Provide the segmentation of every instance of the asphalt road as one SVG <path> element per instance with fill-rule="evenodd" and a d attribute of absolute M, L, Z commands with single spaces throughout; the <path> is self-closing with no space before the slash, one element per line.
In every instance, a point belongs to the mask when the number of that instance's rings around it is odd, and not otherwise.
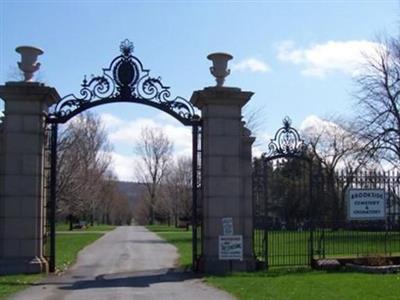
<path fill-rule="evenodd" d="M 50 276 L 38 284 L 10 298 L 14 300 L 86 300 L 91 299 L 98 300 L 137 299 L 178 300 L 182 299 L 197 300 L 203 299 L 212 300 L 232 300 L 233 298 L 226 293 L 206 285 L 201 280 L 190 273 L 184 273 L 174 269 L 178 257 L 176 248 L 162 240 L 155 234 L 140 226 L 123 226 L 110 232 L 80 252 L 77 263 L 61 276 Z"/>

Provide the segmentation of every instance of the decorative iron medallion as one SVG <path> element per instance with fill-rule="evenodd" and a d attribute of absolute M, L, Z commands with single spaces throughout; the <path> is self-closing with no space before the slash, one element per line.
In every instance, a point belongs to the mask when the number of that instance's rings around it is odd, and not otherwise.
<path fill-rule="evenodd" d="M 71 94 L 64 97 L 57 103 L 48 116 L 48 123 L 64 123 L 74 116 L 89 108 L 103 104 L 118 102 L 131 102 L 145 104 L 162 110 L 176 118 L 185 125 L 192 125 L 199 124 L 200 120 L 199 116 L 195 114 L 194 108 L 190 102 L 179 96 L 172 98 L 170 88 L 163 85 L 160 77 L 156 78 L 149 77 L 149 70 L 145 69 L 139 59 L 133 55 L 133 43 L 126 39 L 121 43 L 120 47 L 121 55 L 113 59 L 109 67 L 103 69 L 103 75 L 99 76 L 93 76 L 88 80 L 85 75 L 79 95 Z"/>
<path fill-rule="evenodd" d="M 297 130 L 291 126 L 292 120 L 288 117 L 283 118 L 283 126 L 276 133 L 274 139 L 272 139 L 268 145 L 268 151 L 262 155 L 266 158 L 291 157 L 300 157 L 305 155 L 307 148 L 307 146 L 301 138 Z"/>

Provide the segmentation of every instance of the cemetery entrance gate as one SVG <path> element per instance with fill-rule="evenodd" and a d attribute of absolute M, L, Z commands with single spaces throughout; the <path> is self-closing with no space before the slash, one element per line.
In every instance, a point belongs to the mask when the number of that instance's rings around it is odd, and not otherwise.
<path fill-rule="evenodd" d="M 133 55 L 133 44 L 126 39 L 120 46 L 121 54 L 112 60 L 108 68 L 103 69 L 103 74 L 99 76 L 93 76 L 89 79 L 84 78 L 79 95 L 69 94 L 56 103 L 55 108 L 48 114 L 47 121 L 50 133 L 48 141 L 49 159 L 48 194 L 49 194 L 47 206 L 48 233 L 47 244 L 50 273 L 55 271 L 55 229 L 57 194 L 57 140 L 58 124 L 63 124 L 80 113 L 90 108 L 109 103 L 138 103 L 153 107 L 167 113 L 179 121 L 184 125 L 192 127 L 192 202 L 193 258 L 193 268 L 197 270 L 197 263 L 201 249 L 201 218 L 198 197 L 201 181 L 201 134 L 202 122 L 200 117 L 196 115 L 193 105 L 188 101 L 181 97 L 172 98 L 170 89 L 162 84 L 161 78 L 153 78 L 149 76 L 149 70 L 143 68 L 141 61 Z"/>

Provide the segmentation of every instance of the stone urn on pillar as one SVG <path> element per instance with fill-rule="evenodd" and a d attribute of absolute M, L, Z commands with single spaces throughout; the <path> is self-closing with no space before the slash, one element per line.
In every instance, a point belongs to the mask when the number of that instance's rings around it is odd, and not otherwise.
<path fill-rule="evenodd" d="M 35 72 L 40 69 L 40 64 L 41 63 L 37 62 L 38 56 L 43 54 L 44 52 L 40 49 L 35 47 L 29 46 L 20 46 L 15 49 L 16 53 L 17 51 L 21 56 L 21 62 L 18 62 L 18 66 L 20 69 L 24 74 L 24 81 L 27 82 L 31 82 L 33 77 L 34 72 Z"/>
<path fill-rule="evenodd" d="M 210 71 L 212 75 L 216 78 L 217 86 L 218 87 L 222 87 L 224 83 L 225 79 L 225 77 L 229 75 L 230 71 L 227 67 L 228 61 L 232 59 L 233 58 L 230 54 L 218 52 L 219 53 L 213 53 L 208 55 L 207 58 L 212 61 L 213 65 L 213 66 L 210 67 Z"/>
<path fill-rule="evenodd" d="M 202 218 L 201 223 L 202 228 L 201 235 L 201 255 L 198 259 L 199 270 L 203 272 L 220 274 L 241 271 L 254 271 L 256 264 L 253 248 L 253 227 L 251 186 L 252 182 L 251 155 L 251 145 L 254 140 L 251 136 L 249 130 L 245 129 L 242 120 L 242 108 L 249 101 L 253 94 L 249 91 L 243 91 L 239 88 L 223 86 L 225 77 L 229 75 L 228 62 L 233 58 L 230 54 L 222 53 L 213 53 L 206 57 L 214 63 L 210 68 L 211 73 L 216 79 L 218 85 L 193 92 L 191 103 L 202 111 L 202 144 L 201 161 L 202 165 L 200 203 L 201 214 Z"/>
<path fill-rule="evenodd" d="M 0 160 L 1 169 L 0 188 L 0 275 L 9 274 L 27 274 L 47 271 L 48 265 L 45 255 L 44 243 L 46 218 L 45 209 L 47 201 L 46 192 L 43 187 L 46 185 L 45 174 L 46 117 L 49 107 L 61 100 L 58 92 L 53 88 L 37 82 L 32 82 L 33 73 L 38 70 L 40 65 L 37 61 L 38 56 L 44 52 L 36 47 L 22 46 L 15 49 L 21 56 L 21 61 L 17 64 L 24 74 L 25 79 L 20 82 L 7 82 L 0 86 L 0 96 L 4 101 L 4 108 L 5 122 L 1 123 L 3 132 L 0 141 L 2 148 Z"/>

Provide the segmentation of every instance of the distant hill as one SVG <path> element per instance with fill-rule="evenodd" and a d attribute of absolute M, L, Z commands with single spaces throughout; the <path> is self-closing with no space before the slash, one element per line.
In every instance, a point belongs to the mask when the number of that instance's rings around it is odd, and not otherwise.
<path fill-rule="evenodd" d="M 134 182 L 117 181 L 117 186 L 120 192 L 126 195 L 128 198 L 131 208 L 134 208 L 142 197 L 142 196 L 145 191 L 145 187 L 143 184 Z"/>

